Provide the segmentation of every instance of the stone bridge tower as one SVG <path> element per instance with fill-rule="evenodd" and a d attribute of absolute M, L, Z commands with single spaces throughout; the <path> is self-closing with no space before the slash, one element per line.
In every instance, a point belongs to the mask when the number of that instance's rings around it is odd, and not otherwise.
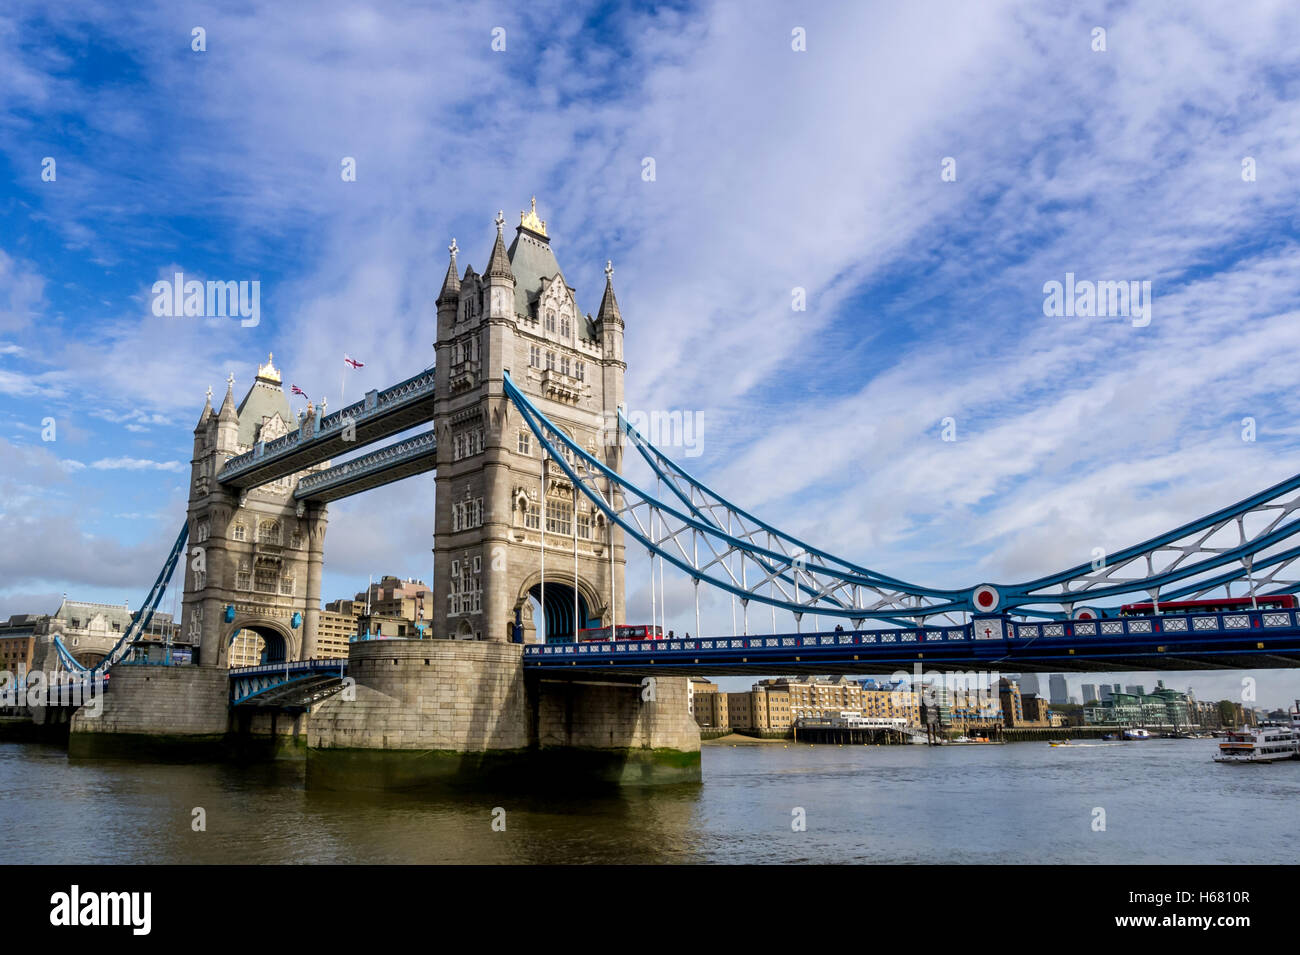
<path fill-rule="evenodd" d="M 553 636 L 573 634 L 575 627 L 605 626 L 624 613 L 624 551 L 621 529 L 605 520 L 553 462 L 544 462 L 540 446 L 503 392 L 504 373 L 581 446 L 613 470 L 621 468 L 621 444 L 604 438 L 624 397 L 623 322 L 613 293 L 611 268 L 597 316 L 583 315 L 552 251 L 545 222 L 538 218 L 534 201 L 507 250 L 503 236 L 504 218 L 497 214 L 497 234 L 486 271 L 458 274 L 456 241 L 437 303 L 435 428 L 438 441 L 435 508 L 434 635 L 439 637 L 508 641 L 518 621 L 525 640 L 534 640 L 530 596 L 543 602 L 544 627 Z"/>
<path fill-rule="evenodd" d="M 264 640 L 267 660 L 299 660 L 313 657 L 319 614 L 324 538 L 327 520 L 326 505 L 295 502 L 292 495 L 300 473 L 244 491 L 224 489 L 215 479 L 227 459 L 303 425 L 308 417 L 317 413 L 310 404 L 302 420 L 295 420 L 282 387 L 281 376 L 269 357 L 244 399 L 235 407 L 232 375 L 220 410 L 214 413 L 209 396 L 195 431 L 188 512 L 189 534 L 180 627 L 200 645 L 198 664 L 228 667 L 231 641 L 240 630 L 257 634 Z"/>

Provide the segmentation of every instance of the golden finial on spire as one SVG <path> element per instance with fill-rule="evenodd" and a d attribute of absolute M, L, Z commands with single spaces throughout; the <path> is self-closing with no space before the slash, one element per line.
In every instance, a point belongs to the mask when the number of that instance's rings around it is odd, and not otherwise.
<path fill-rule="evenodd" d="M 273 365 L 273 354 L 268 352 L 268 360 L 266 364 L 258 367 L 256 379 L 279 386 L 283 383 L 280 373 Z"/>
<path fill-rule="evenodd" d="M 534 195 L 531 199 L 531 210 L 525 214 L 522 210 L 520 226 L 543 237 L 547 237 L 546 224 L 544 220 L 540 220 L 536 213 L 536 199 Z"/>

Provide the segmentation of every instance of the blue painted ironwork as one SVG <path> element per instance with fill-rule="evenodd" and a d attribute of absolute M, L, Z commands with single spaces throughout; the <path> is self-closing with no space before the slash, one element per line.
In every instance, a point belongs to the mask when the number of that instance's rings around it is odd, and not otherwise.
<path fill-rule="evenodd" d="M 434 433 L 430 431 L 423 434 L 397 442 L 392 445 L 306 476 L 300 479 L 294 493 L 295 499 L 311 498 L 342 485 L 353 483 L 363 478 L 395 469 L 422 459 L 428 459 L 431 467 L 436 454 L 437 445 Z"/>
<path fill-rule="evenodd" d="M 839 565 L 829 567 L 807 552 L 793 553 L 760 545 L 718 526 L 714 518 L 706 520 L 646 492 L 592 456 L 545 417 L 506 375 L 504 389 L 548 456 L 607 519 L 619 525 L 638 543 L 694 578 L 737 595 L 743 602 L 755 601 L 799 614 L 814 613 L 850 618 L 855 621 L 938 615 L 973 609 L 967 591 L 895 588 L 874 577 L 867 577 Z M 698 553 L 702 543 L 706 553 Z"/>
<path fill-rule="evenodd" d="M 56 636 L 53 641 L 58 657 L 65 667 L 74 672 L 104 673 L 119 662 L 146 631 L 161 601 L 178 562 L 185 551 L 189 529 L 188 522 L 185 521 L 154 584 L 141 606 L 132 616 L 129 626 L 104 658 L 92 667 L 87 667 L 75 660 L 71 652 L 64 644 L 61 636 Z"/>
<path fill-rule="evenodd" d="M 1020 623 L 1005 615 L 977 617 L 973 623 L 949 627 L 927 626 L 891 629 L 676 639 L 609 641 L 529 645 L 524 648 L 524 668 L 643 672 L 684 670 L 704 674 L 719 672 L 841 672 L 884 673 L 887 668 L 988 669 L 1004 665 L 1014 669 L 1101 671 L 1108 668 L 1168 670 L 1241 666 L 1292 667 L 1300 664 L 1300 611 L 1248 611 L 1108 619 Z"/>
<path fill-rule="evenodd" d="M 254 468 L 266 468 L 280 458 L 325 445 L 338 438 L 349 428 L 357 428 L 373 418 L 390 414 L 403 407 L 426 399 L 433 394 L 435 377 L 434 370 L 430 368 L 382 391 L 369 394 L 362 400 L 321 418 L 306 436 L 299 428 L 269 442 L 261 443 L 252 450 L 229 459 L 216 477 L 221 484 L 236 482 Z"/>
<path fill-rule="evenodd" d="M 266 704 L 280 706 L 306 706 L 339 690 L 346 676 L 347 658 L 325 658 L 290 663 L 267 664 L 229 669 L 231 706 Z M 274 702 L 265 698 L 274 695 Z"/>
<path fill-rule="evenodd" d="M 619 424 L 660 481 L 667 485 L 675 502 L 644 491 L 585 452 L 540 412 L 506 375 L 505 390 L 548 455 L 598 509 L 652 553 L 693 577 L 748 600 L 773 605 L 800 615 L 808 612 L 849 618 L 859 627 L 867 619 L 904 623 L 939 617 L 953 621 L 961 614 L 996 611 L 1049 620 L 1071 619 L 1084 604 L 1096 615 L 1113 616 L 1119 608 L 1105 601 L 1137 595 L 1156 602 L 1215 594 L 1259 596 L 1300 591 L 1300 501 L 1300 476 L 1107 558 L 1025 583 L 949 589 L 920 586 L 870 569 L 819 550 L 738 508 L 663 455 L 620 416 Z"/>

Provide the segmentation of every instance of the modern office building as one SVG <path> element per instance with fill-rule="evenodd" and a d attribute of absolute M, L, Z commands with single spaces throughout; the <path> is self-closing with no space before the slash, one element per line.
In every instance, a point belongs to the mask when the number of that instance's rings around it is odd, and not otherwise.
<path fill-rule="evenodd" d="M 1069 702 L 1069 696 L 1068 683 L 1064 674 L 1051 674 L 1049 681 L 1049 690 L 1050 702 L 1056 704 L 1063 704 Z"/>

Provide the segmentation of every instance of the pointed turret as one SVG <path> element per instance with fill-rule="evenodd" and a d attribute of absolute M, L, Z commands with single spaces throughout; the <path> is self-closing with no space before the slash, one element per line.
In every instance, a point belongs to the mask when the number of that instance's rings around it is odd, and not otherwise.
<path fill-rule="evenodd" d="M 218 421 L 223 423 L 230 422 L 238 423 L 238 416 L 233 394 L 234 377 L 232 373 L 228 378 L 228 389 L 218 414 Z"/>
<path fill-rule="evenodd" d="M 211 403 L 212 389 L 210 386 L 207 390 L 205 404 L 198 422 L 194 430 L 195 435 L 206 432 L 207 428 L 210 423 L 214 413 Z"/>
<path fill-rule="evenodd" d="M 455 239 L 453 238 L 449 247 L 450 259 L 449 264 L 440 293 L 436 301 L 436 305 L 441 306 L 447 303 L 455 303 L 458 299 L 461 284 L 458 276 L 457 265 L 457 257 L 458 247 Z"/>
<path fill-rule="evenodd" d="M 612 262 L 608 260 L 605 270 L 607 280 L 603 296 L 596 320 L 598 325 L 616 322 L 620 327 L 624 324 L 612 286 L 612 277 L 613 271 Z"/>
<path fill-rule="evenodd" d="M 234 374 L 228 376 L 228 389 L 220 409 L 216 417 L 216 447 L 218 451 L 225 453 L 236 453 L 238 448 L 239 419 L 233 395 Z"/>
<path fill-rule="evenodd" d="M 499 278 L 508 279 L 513 283 L 514 277 L 506 247 L 503 238 L 503 229 L 505 221 L 503 213 L 499 211 L 496 221 L 497 229 L 497 234 L 489 265 L 485 275 L 488 279 Z"/>

